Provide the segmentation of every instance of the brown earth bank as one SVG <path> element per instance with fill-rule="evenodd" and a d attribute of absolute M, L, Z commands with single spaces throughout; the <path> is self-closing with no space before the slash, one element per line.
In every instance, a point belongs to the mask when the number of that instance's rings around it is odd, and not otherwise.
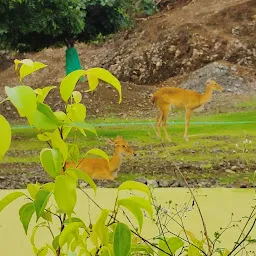
<path fill-rule="evenodd" d="M 124 118 L 150 118 L 155 117 L 156 112 L 151 103 L 152 93 L 161 86 L 177 86 L 202 92 L 205 88 L 206 79 L 212 78 L 224 87 L 225 91 L 221 94 L 215 94 L 211 102 L 206 105 L 205 113 L 214 113 L 239 111 L 243 109 L 236 107 L 236 103 L 256 98 L 256 0 L 212 0 L 172 1 L 162 1 L 161 12 L 146 18 L 138 19 L 136 26 L 132 29 L 122 31 L 117 34 L 110 36 L 103 42 L 95 44 L 76 44 L 84 70 L 96 66 L 106 68 L 119 78 L 122 84 L 123 102 L 117 105 L 118 98 L 116 92 L 112 87 L 102 83 L 94 93 L 83 93 L 83 102 L 87 107 L 87 116 L 91 118 L 114 115 Z M 14 72 L 13 60 L 27 58 L 45 63 L 49 66 L 24 79 L 23 83 L 38 88 L 50 85 L 59 86 L 61 80 L 65 75 L 65 48 L 56 49 L 50 48 L 37 53 L 15 54 L 4 52 L 0 53 L 0 100 L 5 98 L 4 86 L 14 86 L 19 84 Z M 176 176 L 174 163 L 166 162 L 160 166 L 156 161 L 148 159 L 146 163 L 139 162 L 127 163 L 123 173 L 136 173 L 140 181 L 148 183 L 152 182 L 158 186 L 183 186 L 184 182 Z M 0 188 L 19 188 L 32 181 L 47 182 L 49 179 L 38 164 L 30 163 L 28 164 L 2 164 L 0 172 Z M 248 171 L 242 163 L 236 162 L 232 163 L 227 161 L 221 166 L 213 164 L 211 170 L 202 169 L 199 163 L 178 163 L 181 169 L 190 174 L 189 182 L 194 186 L 223 186 L 216 177 L 228 174 L 224 171 L 229 169 L 233 166 L 238 166 L 237 170 L 231 171 L 244 173 Z M 0 104 L 0 113 L 13 123 L 22 123 L 16 111 L 9 103 Z M 54 110 L 62 109 L 62 104 L 58 90 L 53 90 L 49 95 L 46 100 Z M 252 186 L 252 182 L 245 181 L 238 184 L 232 183 L 226 186 Z M 98 185 L 111 186 L 116 186 L 118 182 L 99 182 Z M 80 90 L 87 89 L 87 83 L 81 83 L 76 87 Z M 157 177 L 152 181 L 145 179 L 146 174 Z M 207 173 L 211 171 L 213 178 L 207 179 Z M 163 184 L 163 180 L 168 183 Z"/>
<path fill-rule="evenodd" d="M 185 182 L 177 170 L 179 168 L 190 186 L 195 188 L 202 187 L 222 187 L 249 188 L 255 186 L 254 182 L 246 177 L 256 169 L 256 163 L 251 164 L 249 169 L 246 164 L 239 161 L 226 161 L 216 164 L 212 164 L 211 168 L 204 168 L 202 162 L 185 163 L 181 161 L 177 162 L 168 161 L 160 163 L 155 159 L 150 159 L 142 161 L 138 159 L 131 162 L 125 162 L 117 180 L 113 181 L 104 181 L 99 180 L 94 182 L 100 187 L 118 187 L 121 183 L 126 175 L 131 175 L 136 180 L 145 184 L 150 184 L 154 187 L 184 187 L 186 186 Z M 34 183 L 38 182 L 42 184 L 53 181 L 45 171 L 44 171 L 39 163 L 6 163 L 1 164 L 0 175 L 0 189 L 9 189 L 26 188 L 27 183 Z M 225 182 L 223 180 L 228 178 L 229 176 L 231 181 Z M 82 186 L 87 186 L 88 184 L 82 182 Z M 232 181 L 232 177 L 237 177 L 237 178 Z"/>

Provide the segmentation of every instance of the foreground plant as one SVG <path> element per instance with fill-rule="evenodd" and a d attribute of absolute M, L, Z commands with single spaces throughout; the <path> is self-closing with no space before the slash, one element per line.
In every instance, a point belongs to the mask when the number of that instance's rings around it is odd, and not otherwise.
<path fill-rule="evenodd" d="M 93 199 L 88 190 L 83 190 L 79 185 L 79 179 L 87 182 L 96 194 L 97 189 L 93 180 L 84 172 L 76 168 L 65 168 L 70 160 L 78 166 L 80 153 L 76 140 L 78 131 L 85 136 L 89 132 L 98 136 L 93 126 L 85 122 L 86 114 L 86 107 L 81 103 L 82 93 L 74 89 L 81 76 L 87 76 L 90 91 L 95 90 L 100 79 L 112 85 L 119 93 L 119 104 L 122 98 L 121 86 L 118 80 L 106 70 L 99 68 L 74 71 L 64 78 L 60 85 L 60 94 L 64 104 L 65 111 L 53 111 L 44 101 L 50 91 L 56 89 L 55 85 L 33 90 L 31 87 L 22 84 L 22 78 L 46 66 L 44 64 L 27 60 L 15 60 L 15 68 L 18 74 L 21 85 L 12 88 L 5 86 L 7 97 L 2 103 L 8 100 L 15 106 L 21 117 L 25 117 L 31 126 L 35 127 L 38 133 L 37 138 L 48 146 L 40 151 L 40 160 L 44 169 L 52 178 L 52 182 L 44 184 L 27 184 L 27 192 L 16 191 L 9 194 L 0 201 L 0 212 L 12 202 L 18 198 L 23 198 L 25 202 L 19 210 L 19 217 L 24 229 L 25 233 L 31 232 L 31 242 L 34 253 L 40 256 L 49 255 L 56 255 L 81 256 L 85 255 L 96 256 L 157 255 L 162 256 L 167 255 L 210 256 L 217 253 L 223 256 L 234 255 L 248 245 L 256 241 L 249 236 L 255 224 L 256 207 L 254 207 L 233 248 L 229 251 L 216 246 L 223 233 L 228 230 L 229 226 L 220 232 L 216 232 L 214 240 L 209 237 L 201 211 L 193 192 L 190 188 L 191 200 L 185 203 L 181 210 L 176 207 L 171 209 L 165 208 L 158 204 L 149 187 L 143 184 L 132 181 L 126 181 L 118 187 L 113 209 L 104 209 Z M 203 238 L 199 239 L 191 232 L 186 229 L 183 222 L 183 217 L 192 202 L 195 202 L 202 220 L 204 232 Z M 74 212 L 76 205 L 85 203 L 88 199 L 100 209 L 99 218 L 94 222 L 90 221 L 84 221 L 85 216 L 79 216 Z M 1 135 L 0 140 L 0 159 L 4 156 L 11 143 L 11 127 L 6 119 L 0 114 Z M 141 232 L 143 228 L 145 218 L 149 219 L 151 225 L 155 225 L 160 232 L 152 239 L 145 238 Z M 52 242 L 41 247 L 37 246 L 35 235 L 43 228 L 47 229 Z M 88 151 L 84 156 L 94 154 L 109 161 L 108 157 L 104 151 L 95 148 Z M 178 223 L 181 229 L 181 233 L 175 234 L 169 227 L 171 222 Z M 77 201 L 77 190 L 81 190 L 86 200 Z M 30 222 L 35 214 L 36 223 Z M 58 223 L 58 231 L 52 227 Z M 88 209 L 89 215 L 91 214 L 89 204 Z M 120 217 L 126 221 L 120 222 Z"/>

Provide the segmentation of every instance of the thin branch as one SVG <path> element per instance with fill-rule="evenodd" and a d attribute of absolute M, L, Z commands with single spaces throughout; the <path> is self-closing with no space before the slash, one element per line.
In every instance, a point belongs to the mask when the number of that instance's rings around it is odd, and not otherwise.
<path fill-rule="evenodd" d="M 139 234 L 136 232 L 132 230 L 131 231 L 132 233 L 138 237 L 144 242 L 157 249 L 168 255 L 172 256 L 173 255 L 166 252 L 154 244 L 148 241 Z M 100 209 L 103 210 L 101 206 L 94 200 L 83 190 L 79 187 L 79 188 L 85 195 L 89 197 L 92 202 Z M 125 213 L 124 210 L 123 212 L 127 219 L 133 227 L 135 230 L 134 226 L 128 217 Z M 119 223 L 119 220 L 115 219 L 117 223 L 118 221 Z M 111 214 L 110 217 L 112 216 L 113 217 Z"/>
<path fill-rule="evenodd" d="M 157 219 L 158 219 L 159 226 L 159 230 L 162 235 L 163 235 L 164 241 L 167 246 L 170 253 L 170 255 L 174 255 L 173 254 L 167 241 L 164 233 L 163 230 L 161 221 L 159 217 L 159 211 L 156 211 Z M 153 196 L 152 199 L 153 203 L 155 210 L 156 210 L 156 206 L 153 200 Z"/>
<path fill-rule="evenodd" d="M 66 212 L 63 216 L 63 220 L 62 218 L 61 222 L 60 235 L 64 229 L 65 225 L 64 227 L 64 223 L 66 219 Z M 61 247 L 59 245 L 58 248 L 56 250 L 56 255 L 59 256 L 60 256 L 61 251 Z M 61 220 L 61 217 L 60 218 Z"/>
<path fill-rule="evenodd" d="M 256 223 L 256 218 L 255 218 L 252 225 L 251 226 L 249 230 L 246 234 L 244 238 L 238 243 L 236 245 L 230 252 L 227 256 L 229 256 L 243 243 L 247 238 L 251 232 Z"/>
<path fill-rule="evenodd" d="M 254 212 L 256 208 L 256 206 L 254 206 L 249 217 L 248 218 L 240 234 L 236 242 L 236 245 L 238 243 L 244 232 L 249 222 L 252 218 L 253 215 L 254 217 Z"/>
<path fill-rule="evenodd" d="M 195 196 L 186 179 L 182 172 L 180 170 L 178 166 L 174 163 L 174 165 L 176 169 L 183 179 L 185 183 L 187 188 L 189 189 L 190 193 L 191 194 L 196 205 L 201 219 L 204 231 L 204 235 L 205 235 L 208 247 L 208 251 L 207 255 L 211 256 L 213 253 L 210 239 L 209 238 L 205 221 L 200 207 Z M 169 155 L 170 155 L 168 151 L 163 144 L 162 142 L 161 144 Z"/>

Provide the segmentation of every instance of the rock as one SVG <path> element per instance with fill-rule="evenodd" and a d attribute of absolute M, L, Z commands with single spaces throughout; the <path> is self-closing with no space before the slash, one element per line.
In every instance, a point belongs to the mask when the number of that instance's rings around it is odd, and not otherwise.
<path fill-rule="evenodd" d="M 157 181 L 155 180 L 147 180 L 147 185 L 154 187 L 154 188 L 159 186 Z"/>
<path fill-rule="evenodd" d="M 6 180 L 6 177 L 2 176 L 0 176 L 0 179 L 1 181 Z"/>
<path fill-rule="evenodd" d="M 144 177 L 139 177 L 135 179 L 137 180 L 135 181 L 145 184 L 147 184 L 147 179 Z"/>
<path fill-rule="evenodd" d="M 170 187 L 170 182 L 169 182 L 165 180 L 162 180 L 162 178 L 159 182 L 159 187 Z"/>
<path fill-rule="evenodd" d="M 176 183 L 172 184 L 172 187 L 185 187 L 185 183 L 182 181 L 178 181 L 180 180 L 176 181 L 174 182 Z"/>
<path fill-rule="evenodd" d="M 226 169 L 225 172 L 227 173 L 234 174 L 235 172 L 234 171 L 230 169 Z"/>
<path fill-rule="evenodd" d="M 241 183 L 240 188 L 248 188 L 248 185 L 246 184 L 242 184 Z"/>
<path fill-rule="evenodd" d="M 231 169 L 232 170 L 234 171 L 238 169 L 238 166 L 232 166 Z"/>
<path fill-rule="evenodd" d="M 80 182 L 80 187 L 83 188 L 88 187 L 88 183 L 84 182 L 82 182 L 81 184 Z"/>
<path fill-rule="evenodd" d="M 175 57 L 176 59 L 179 55 L 180 57 L 181 52 L 178 48 L 175 53 Z"/>

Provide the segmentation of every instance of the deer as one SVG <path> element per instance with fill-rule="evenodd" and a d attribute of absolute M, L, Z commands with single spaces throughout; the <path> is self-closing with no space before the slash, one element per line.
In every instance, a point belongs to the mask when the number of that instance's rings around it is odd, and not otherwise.
<path fill-rule="evenodd" d="M 80 158 L 78 166 L 73 163 L 68 163 L 66 164 L 66 168 L 72 168 L 74 167 L 83 171 L 89 175 L 92 179 L 99 180 L 113 180 L 116 178 L 121 166 L 124 155 L 129 155 L 136 156 L 136 154 L 133 149 L 122 137 L 118 135 L 115 140 L 108 139 L 107 141 L 109 144 L 114 146 L 114 152 L 113 156 L 109 159 L 109 164 L 106 159 L 100 158 L 87 158 L 81 159 Z"/>
<path fill-rule="evenodd" d="M 163 87 L 157 90 L 153 95 L 152 99 L 152 103 L 155 104 L 159 111 L 156 121 L 156 127 L 157 135 L 161 140 L 161 134 L 160 127 L 162 126 L 167 140 L 171 141 L 167 131 L 167 124 L 166 124 L 169 112 L 172 107 L 178 108 L 185 109 L 185 126 L 184 137 L 185 141 L 189 141 L 188 136 L 188 129 L 191 117 L 193 112 L 198 112 L 204 109 L 204 105 L 208 102 L 210 102 L 212 97 L 213 91 L 223 91 L 224 89 L 217 83 L 213 80 L 209 79 L 206 82 L 206 88 L 204 93 L 199 93 L 195 91 L 181 88 L 173 87 Z"/>

